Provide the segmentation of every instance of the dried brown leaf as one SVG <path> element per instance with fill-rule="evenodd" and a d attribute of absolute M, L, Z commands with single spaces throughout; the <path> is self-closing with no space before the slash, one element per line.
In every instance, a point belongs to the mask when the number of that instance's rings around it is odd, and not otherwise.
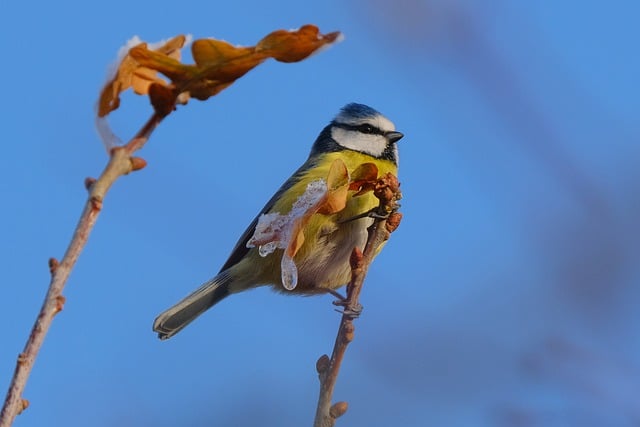
<path fill-rule="evenodd" d="M 282 62 L 292 62 L 301 61 L 319 49 L 335 42 L 340 39 L 340 32 L 335 32 L 324 35 L 320 33 L 317 27 L 312 25 L 306 25 L 297 30 L 279 30 L 272 32 L 252 47 L 238 47 L 224 41 L 213 39 L 203 39 L 195 40 L 192 45 L 192 55 L 196 64 L 187 65 L 156 51 L 150 51 L 143 45 L 137 46 L 130 51 L 130 55 L 143 67 L 162 73 L 170 79 L 176 88 L 176 93 L 189 92 L 191 97 L 204 100 L 219 93 L 256 66 L 271 57 Z"/>
<path fill-rule="evenodd" d="M 317 212 L 323 214 L 330 214 L 338 212 L 345 208 L 347 201 L 349 186 L 349 182 L 350 176 L 345 164 L 342 160 L 336 159 L 331 166 L 327 178 L 327 194 L 322 202 L 318 207 Z"/>
<path fill-rule="evenodd" d="M 129 88 L 133 88 L 135 93 L 143 95 L 148 93 L 149 86 L 153 83 L 167 85 L 166 81 L 159 77 L 156 70 L 143 66 L 131 55 L 131 51 L 135 49 L 153 52 L 160 56 L 174 60 L 179 62 L 180 56 L 180 50 L 184 45 L 187 37 L 180 35 L 169 40 L 165 43 L 153 50 L 149 50 L 146 43 L 141 43 L 134 47 L 123 57 L 118 65 L 118 69 L 112 79 L 108 81 L 102 89 L 98 103 L 98 117 L 104 117 L 114 110 L 118 108 L 120 103 L 120 94 Z"/>
<path fill-rule="evenodd" d="M 378 177 L 378 167 L 373 163 L 363 163 L 355 169 L 351 176 L 351 181 L 349 185 L 349 190 L 356 191 L 355 197 L 368 192 L 374 190 Z"/>

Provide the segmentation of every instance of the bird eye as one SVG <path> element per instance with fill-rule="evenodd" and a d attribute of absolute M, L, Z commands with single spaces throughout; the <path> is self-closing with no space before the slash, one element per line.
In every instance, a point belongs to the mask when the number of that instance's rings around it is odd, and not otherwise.
<path fill-rule="evenodd" d="M 369 124 L 363 124 L 359 126 L 358 127 L 358 131 L 359 131 L 366 134 L 371 134 L 376 133 L 376 128 Z"/>

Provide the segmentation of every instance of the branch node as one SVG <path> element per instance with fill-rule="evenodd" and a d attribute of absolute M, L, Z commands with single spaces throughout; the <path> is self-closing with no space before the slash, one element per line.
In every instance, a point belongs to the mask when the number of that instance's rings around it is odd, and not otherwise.
<path fill-rule="evenodd" d="M 324 354 L 317 360 L 316 365 L 316 369 L 318 373 L 318 374 L 322 375 L 323 374 L 327 371 L 330 366 L 330 359 L 328 355 Z"/>
<path fill-rule="evenodd" d="M 55 301 L 56 303 L 55 308 L 54 315 L 58 313 L 63 310 L 66 299 L 63 295 L 57 295 Z"/>
<path fill-rule="evenodd" d="M 131 166 L 131 171 L 137 171 L 142 169 L 146 167 L 147 163 L 143 158 L 139 157 L 132 157 L 130 158 Z"/>
<path fill-rule="evenodd" d="M 96 211 L 101 211 L 103 203 L 101 198 L 97 196 L 93 196 L 90 198 L 90 202 L 92 206 L 92 209 Z"/>
<path fill-rule="evenodd" d="M 56 258 L 52 257 L 48 259 L 48 263 L 49 269 L 51 275 L 55 274 L 55 273 L 58 268 L 60 264 L 58 260 Z"/>
<path fill-rule="evenodd" d="M 28 356 L 24 353 L 20 353 L 18 356 L 17 360 L 17 364 L 20 365 L 22 365 L 28 362 Z"/>
<path fill-rule="evenodd" d="M 354 338 L 355 327 L 352 322 L 350 322 L 345 324 L 344 329 L 344 340 L 348 343 L 352 342 Z"/>
<path fill-rule="evenodd" d="M 87 191 L 91 191 L 92 188 L 96 181 L 96 179 L 92 177 L 86 177 L 84 181 L 84 185 L 87 190 Z"/>
<path fill-rule="evenodd" d="M 348 403 L 344 401 L 340 401 L 331 406 L 329 413 L 332 418 L 336 419 L 340 417 L 345 414 L 348 408 Z"/>

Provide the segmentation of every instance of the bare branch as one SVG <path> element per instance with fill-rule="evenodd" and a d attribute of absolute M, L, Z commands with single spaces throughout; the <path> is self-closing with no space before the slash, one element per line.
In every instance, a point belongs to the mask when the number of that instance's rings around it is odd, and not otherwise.
<path fill-rule="evenodd" d="M 18 357 L 16 368 L 0 416 L 0 427 L 10 427 L 16 416 L 28 406 L 28 402 L 21 397 L 33 365 L 54 317 L 63 308 L 64 302 L 62 291 L 75 264 L 87 241 L 103 205 L 105 195 L 119 177 L 145 167 L 146 161 L 132 155 L 144 146 L 152 133 L 165 117 L 175 110 L 177 104 L 185 104 L 190 97 L 201 100 L 214 96 L 255 67 L 269 58 L 286 63 L 301 61 L 320 49 L 341 40 L 341 32 L 322 34 L 315 25 L 305 25 L 296 30 L 275 30 L 262 39 L 253 47 L 236 47 L 226 42 L 213 39 L 201 39 L 193 42 L 195 65 L 182 64 L 179 60 L 180 52 L 188 37 L 180 35 L 151 49 L 148 44 L 137 40 L 135 46 L 128 46 L 126 55 L 119 58 L 117 70 L 102 89 L 97 110 L 97 126 L 110 156 L 108 164 L 98 179 L 88 178 L 83 182 L 89 194 L 80 218 L 64 256 L 60 262 L 52 258 L 49 263 L 51 279 L 45 299 L 23 351 Z M 120 94 L 130 88 L 140 95 L 148 95 L 155 112 L 140 130 L 127 144 L 120 146 L 120 141 L 107 126 L 106 117 L 120 106 Z M 171 82 L 158 78 L 159 73 L 164 74 Z"/>
<path fill-rule="evenodd" d="M 331 358 L 323 354 L 317 361 L 316 366 L 320 382 L 320 390 L 314 423 L 314 427 L 333 427 L 337 418 L 347 412 L 348 403 L 343 401 L 331 404 L 334 389 L 347 346 L 353 340 L 355 328 L 352 321 L 359 316 L 362 308 L 359 302 L 359 296 L 369 267 L 379 248 L 399 225 L 401 214 L 396 210 L 400 207 L 397 202 L 401 197 L 397 178 L 389 173 L 376 182 L 374 194 L 380 201 L 373 224 L 368 228 L 368 239 L 363 252 L 357 248 L 353 249 L 350 260 L 352 272 L 351 280 L 347 287 L 347 298 L 343 301 L 338 301 L 336 305 L 342 305 L 344 309 Z"/>
<path fill-rule="evenodd" d="M 49 262 L 51 281 L 44 301 L 22 353 L 18 356 L 15 371 L 0 416 L 0 427 L 10 427 L 16 416 L 28 406 L 29 402 L 21 397 L 36 358 L 56 314 L 62 310 L 65 300 L 61 293 L 79 256 L 86 244 L 99 214 L 102 209 L 104 197 L 113 184 L 118 178 L 131 172 L 143 168 L 146 163 L 143 159 L 130 155 L 143 147 L 154 130 L 163 118 L 155 112 L 137 134 L 126 145 L 111 149 L 109 162 L 98 179 L 87 178 L 85 182 L 89 195 L 69 245 L 61 261 L 51 258 Z"/>

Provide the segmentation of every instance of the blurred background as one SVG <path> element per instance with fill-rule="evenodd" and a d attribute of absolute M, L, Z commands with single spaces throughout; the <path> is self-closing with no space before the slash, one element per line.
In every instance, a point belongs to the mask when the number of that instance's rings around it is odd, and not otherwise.
<path fill-rule="evenodd" d="M 99 5 L 62 0 L 54 2 L 4 2 L 0 3 L 0 45 L 5 56 L 0 72 L 4 94 L 0 109 L 4 147 L 0 158 L 2 291 L 0 318 L 5 330 L 0 348 L 0 391 L 4 394 L 49 282 L 48 257 L 62 257 L 85 200 L 84 177 L 98 175 L 108 160 L 93 127 L 95 99 L 118 50 L 133 34 L 152 42 L 185 32 L 251 46 L 272 30 L 316 23 L 323 32 L 344 31 L 345 41 L 303 62 L 289 65 L 268 61 L 215 98 L 182 107 L 159 127 L 141 154 L 149 167 L 119 180 L 106 199 L 103 212 L 64 293 L 68 301 L 48 335 L 24 394 L 31 404 L 14 426 L 299 426 L 312 424 L 318 391 L 315 361 L 332 348 L 339 320 L 329 297 L 293 298 L 261 289 L 229 298 L 171 340 L 161 343 L 150 330 L 154 317 L 218 271 L 239 235 L 279 185 L 303 162 L 316 135 L 348 101 L 367 103 L 387 115 L 406 136 L 400 143 L 404 221 L 370 271 L 362 296 L 363 309 L 333 397 L 351 405 L 336 426 L 640 426 L 640 119 L 638 2 L 608 2 L 399 0 L 300 2 L 108 2 Z M 127 95 L 110 121 L 118 134 L 127 140 L 151 113 L 145 99 Z"/>

